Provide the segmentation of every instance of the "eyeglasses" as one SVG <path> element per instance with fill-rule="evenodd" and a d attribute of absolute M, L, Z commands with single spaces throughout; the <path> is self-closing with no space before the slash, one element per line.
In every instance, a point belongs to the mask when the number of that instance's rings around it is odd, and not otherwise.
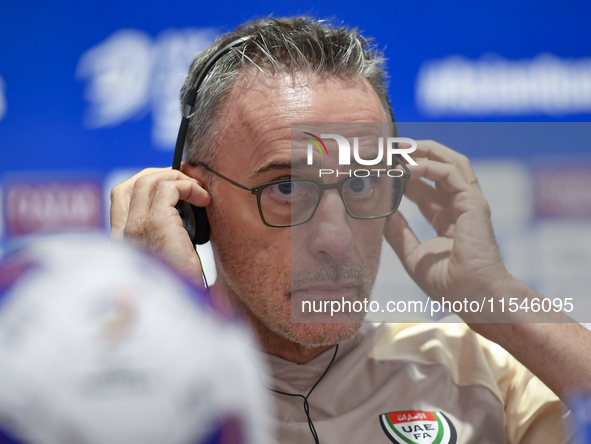
<path fill-rule="evenodd" d="M 386 217 L 394 213 L 399 207 L 404 191 L 406 181 L 410 179 L 410 171 L 403 163 L 399 164 L 403 170 L 394 170 L 399 176 L 393 177 L 384 172 L 368 172 L 368 176 L 358 177 L 353 175 L 333 184 L 324 184 L 308 179 L 283 179 L 261 184 L 253 188 L 249 188 L 236 182 L 217 172 L 204 163 L 194 161 L 193 166 L 200 166 L 217 176 L 235 186 L 256 195 L 259 213 L 264 224 L 271 227 L 292 227 L 306 223 L 313 217 L 325 190 L 334 189 L 338 191 L 347 212 L 354 219 L 376 219 Z"/>

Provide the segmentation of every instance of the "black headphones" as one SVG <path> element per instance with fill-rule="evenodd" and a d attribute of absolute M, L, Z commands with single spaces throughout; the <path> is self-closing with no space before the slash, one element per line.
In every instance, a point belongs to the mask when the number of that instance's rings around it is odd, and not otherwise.
<path fill-rule="evenodd" d="M 186 140 L 189 123 L 189 119 L 194 109 L 200 87 L 207 74 L 216 62 L 235 47 L 240 45 L 250 40 L 252 36 L 245 36 L 234 41 L 224 47 L 215 53 L 205 64 L 198 74 L 194 87 L 188 91 L 185 102 L 182 109 L 182 118 L 176 143 L 172 166 L 172 169 L 179 170 Z M 193 245 L 201 245 L 207 243 L 210 237 L 210 226 L 205 208 L 192 205 L 185 201 L 179 201 L 176 206 L 183 222 L 184 227 L 188 233 Z"/>

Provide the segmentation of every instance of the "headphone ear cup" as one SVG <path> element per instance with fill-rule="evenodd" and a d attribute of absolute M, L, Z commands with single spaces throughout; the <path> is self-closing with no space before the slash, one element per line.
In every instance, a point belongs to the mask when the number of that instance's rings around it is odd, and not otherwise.
<path fill-rule="evenodd" d="M 194 222 L 195 230 L 195 234 L 193 240 L 194 244 L 198 245 L 202 245 L 206 243 L 210 240 L 210 234 L 211 230 L 205 207 L 198 207 L 188 204 L 191 208 Z"/>
<path fill-rule="evenodd" d="M 195 206 L 184 200 L 180 200 L 175 207 L 179 213 L 183 222 L 183 227 L 186 231 L 193 244 L 193 246 L 206 244 L 209 240 L 209 235 L 211 229 L 205 208 Z"/>
<path fill-rule="evenodd" d="M 183 226 L 187 232 L 190 238 L 191 242 L 195 245 L 196 226 L 194 216 L 192 211 L 191 206 L 188 202 L 182 200 L 177 203 L 175 207 L 179 213 L 182 220 Z"/>
<path fill-rule="evenodd" d="M 176 206 L 183 223 L 183 226 L 187 232 L 194 246 L 197 245 L 203 245 L 209 241 L 211 231 L 205 208 L 194 206 L 185 201 L 179 201 Z"/>

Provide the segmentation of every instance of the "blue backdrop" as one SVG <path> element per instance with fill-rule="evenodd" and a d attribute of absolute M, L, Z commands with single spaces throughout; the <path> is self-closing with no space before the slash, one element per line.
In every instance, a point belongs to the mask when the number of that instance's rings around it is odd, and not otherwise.
<path fill-rule="evenodd" d="M 107 0 L 99 2 L 61 1 L 27 1 L 15 2 L 3 0 L 0 17 L 0 75 L 3 79 L 2 100 L 3 117 L 0 121 L 1 172 L 12 170 L 78 169 L 83 168 L 104 172 L 115 167 L 170 164 L 170 150 L 155 147 L 151 132 L 154 118 L 151 106 L 145 102 L 129 118 L 103 126 L 84 125 L 91 103 L 84 98 L 93 74 L 82 76 L 80 65 L 82 55 L 122 29 L 138 30 L 150 39 L 153 47 L 162 42 L 165 30 L 206 29 L 213 34 L 230 29 L 249 18 L 272 14 L 276 16 L 306 14 L 333 19 L 361 28 L 367 36 L 375 37 L 378 45 L 385 50 L 391 75 L 390 93 L 397 119 L 403 121 L 448 120 L 472 120 L 587 121 L 591 115 L 591 96 L 586 111 L 568 109 L 554 115 L 538 110 L 511 113 L 487 112 L 475 116 L 470 113 L 427 113 L 417 105 L 415 88 L 418 74 L 426 61 L 440 61 L 456 54 L 476 63 L 483 57 L 494 55 L 508 61 L 525 62 L 545 53 L 565 61 L 584 60 L 591 56 L 591 8 L 588 2 L 530 1 L 519 2 L 507 1 L 484 2 L 460 1 L 438 2 L 311 2 L 258 2 L 254 4 L 233 0 L 224 2 Z M 522 155 L 532 154 L 527 147 L 523 147 Z"/>
<path fill-rule="evenodd" d="M 100 2 L 60 1 L 3 1 L 0 16 L 0 187 L 4 196 L 5 218 L 9 208 L 10 183 L 16 178 L 74 178 L 69 190 L 80 188 L 76 178 L 89 174 L 98 182 L 110 187 L 115 171 L 152 166 L 169 166 L 179 121 L 178 90 L 193 54 L 219 34 L 253 17 L 307 14 L 358 27 L 385 51 L 391 76 L 389 90 L 396 118 L 402 122 L 447 121 L 490 121 L 587 122 L 591 116 L 591 8 L 586 1 L 526 1 L 366 2 L 347 1 L 331 2 L 243 2 L 235 0 L 216 2 L 145 0 L 105 0 Z M 559 145 L 534 143 L 483 145 L 472 143 L 456 147 L 471 157 L 510 156 L 528 159 L 533 155 L 559 152 L 579 155 L 589 152 L 585 137 L 579 137 L 580 142 Z M 577 126 L 578 133 L 588 134 L 587 126 Z M 18 196 L 31 196 L 20 189 Z M 64 199 L 76 199 L 70 193 Z"/>

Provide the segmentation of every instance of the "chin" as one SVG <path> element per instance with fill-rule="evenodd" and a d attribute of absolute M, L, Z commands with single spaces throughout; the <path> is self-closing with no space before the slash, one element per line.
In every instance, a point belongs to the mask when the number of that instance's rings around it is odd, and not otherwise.
<path fill-rule="evenodd" d="M 313 348 L 336 345 L 338 343 L 348 340 L 355 336 L 361 325 L 360 321 L 355 323 L 291 323 L 283 328 L 270 328 L 277 334 L 304 347 Z"/>

